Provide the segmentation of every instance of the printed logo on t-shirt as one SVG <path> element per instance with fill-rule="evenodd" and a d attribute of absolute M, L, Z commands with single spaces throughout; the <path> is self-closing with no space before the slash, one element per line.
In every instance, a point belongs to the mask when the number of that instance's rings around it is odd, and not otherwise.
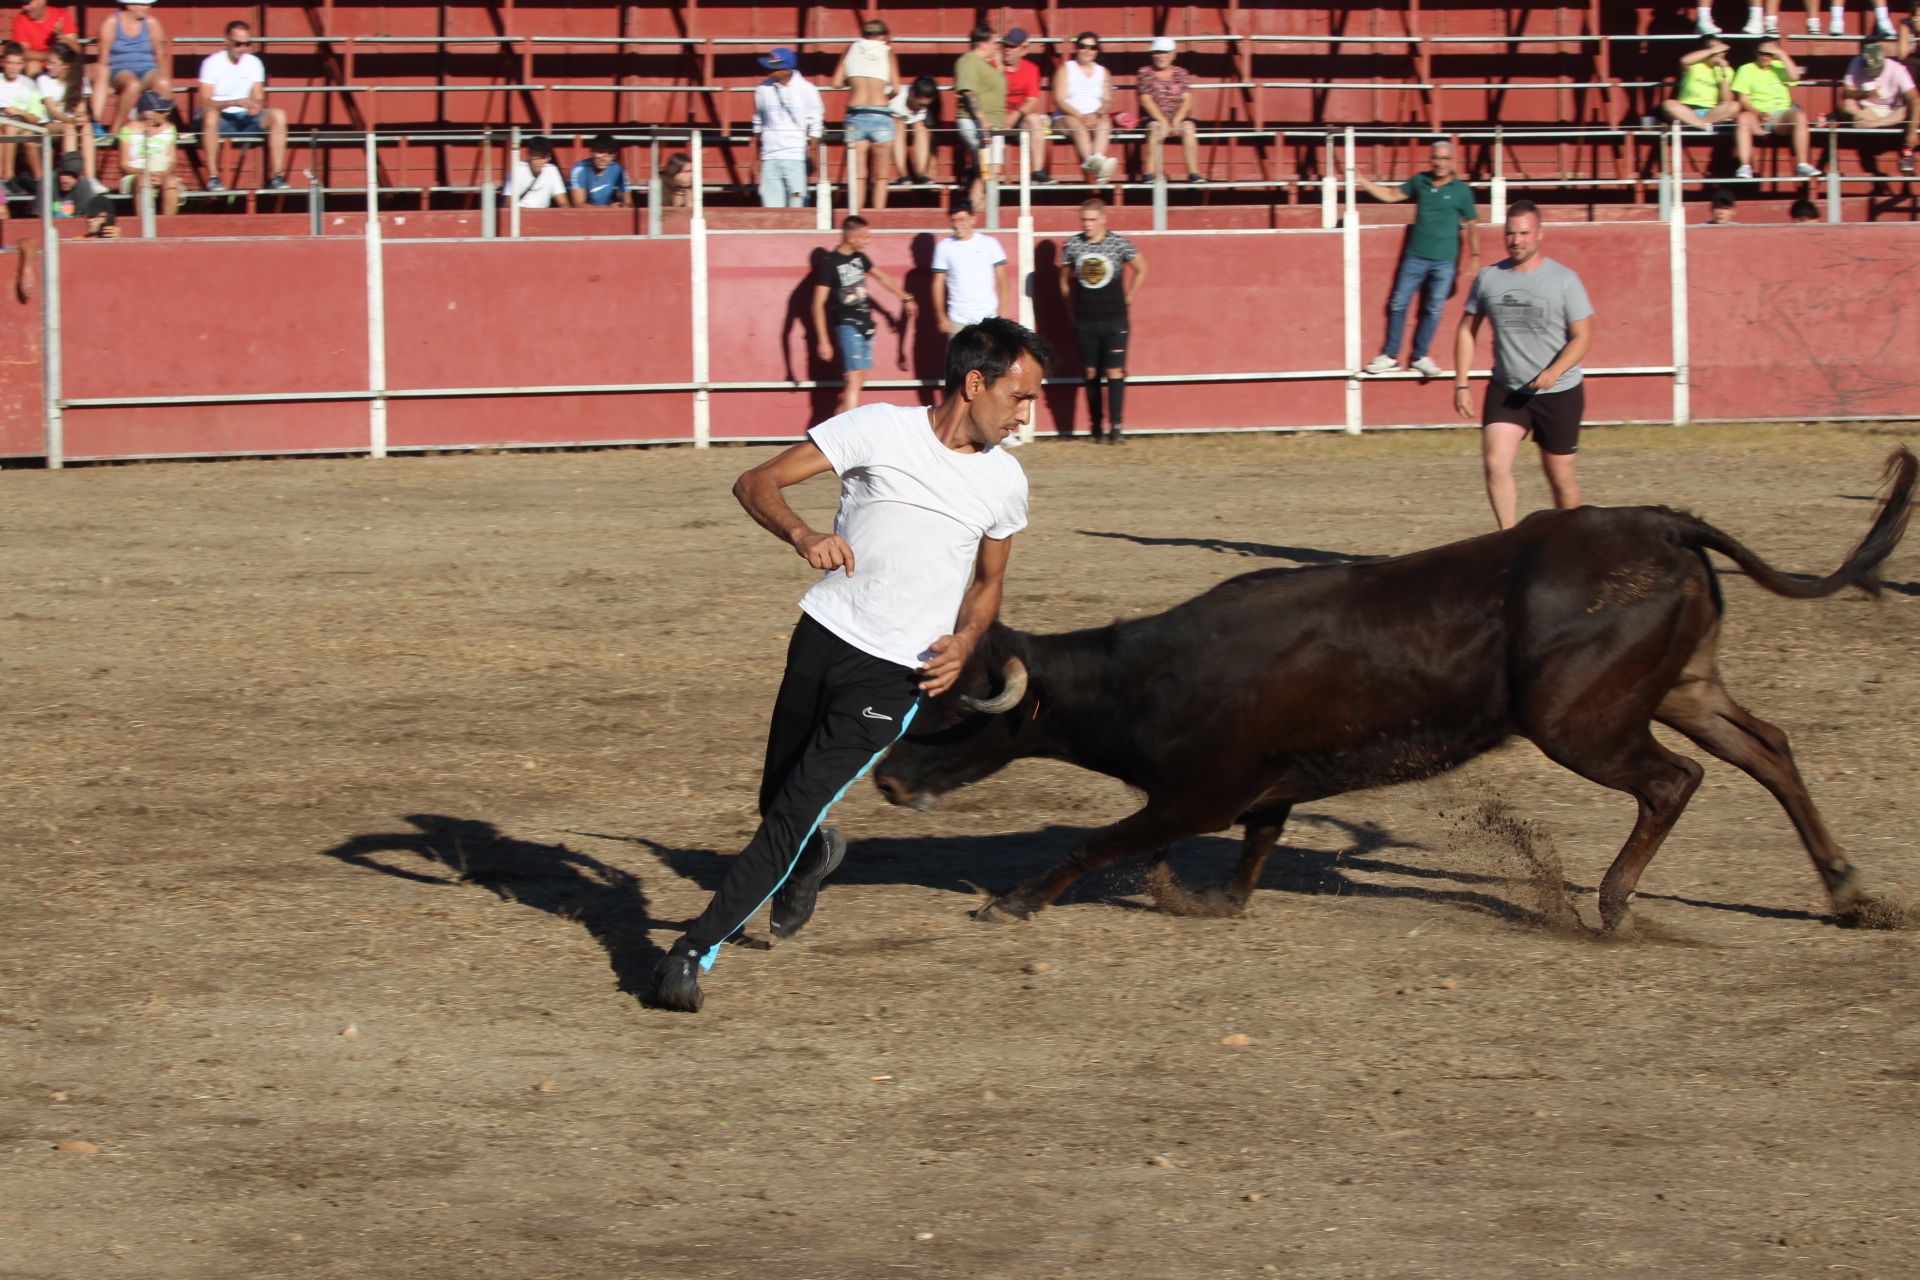
<path fill-rule="evenodd" d="M 1115 265 L 1111 259 L 1096 252 L 1089 251 L 1083 254 L 1075 264 L 1076 279 L 1083 288 L 1096 289 L 1105 287 L 1115 275 Z"/>

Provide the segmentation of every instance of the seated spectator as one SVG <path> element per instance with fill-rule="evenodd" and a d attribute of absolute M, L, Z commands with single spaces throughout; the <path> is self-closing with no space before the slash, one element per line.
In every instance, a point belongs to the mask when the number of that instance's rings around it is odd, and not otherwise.
<path fill-rule="evenodd" d="M 1171 135 L 1180 136 L 1189 183 L 1201 183 L 1206 180 L 1199 170 L 1199 152 L 1195 122 L 1192 118 L 1193 101 L 1192 78 L 1185 69 L 1175 64 L 1177 46 L 1174 38 L 1162 36 L 1153 40 L 1150 46 L 1150 65 L 1140 68 L 1136 77 L 1142 114 L 1147 117 L 1149 129 L 1148 156 L 1143 179 L 1151 181 L 1161 173 L 1163 143 Z"/>
<path fill-rule="evenodd" d="M 971 177 L 967 204 L 974 209 L 984 207 L 984 186 L 986 179 L 997 174 L 997 156 L 992 142 L 1006 124 L 1006 78 L 992 29 L 981 25 L 970 32 L 971 48 L 955 62 L 956 124 L 961 141 L 968 154 Z"/>
<path fill-rule="evenodd" d="M 806 202 L 808 190 L 808 160 L 812 146 L 823 134 L 824 108 L 818 89 L 797 73 L 798 58 L 792 48 L 776 48 L 757 62 L 770 73 L 755 90 L 753 130 L 759 144 L 759 189 L 762 207 L 802 207 Z"/>
<path fill-rule="evenodd" d="M 546 209 L 566 199 L 565 186 L 555 159 L 552 143 L 544 137 L 532 137 L 523 144 L 524 158 L 516 163 L 502 190 L 503 197 L 524 209 Z"/>
<path fill-rule="evenodd" d="M 570 172 L 567 184 L 569 201 L 573 207 L 625 205 L 631 204 L 631 191 L 626 172 L 618 159 L 619 145 L 613 137 L 602 133 L 589 141 L 589 157 L 576 163 Z"/>
<path fill-rule="evenodd" d="M 102 124 L 107 135 L 117 135 L 135 112 L 141 95 L 152 90 L 168 98 L 172 88 L 167 70 L 172 64 L 171 42 L 160 20 L 151 16 L 152 4 L 121 0 L 119 9 L 104 20 L 96 32 L 94 43 L 95 52 L 93 118 Z"/>
<path fill-rule="evenodd" d="M 896 55 L 887 42 L 888 26 L 877 18 L 862 23 L 862 38 L 851 43 L 835 71 L 830 85 L 848 90 L 844 121 L 845 140 L 860 178 L 868 186 L 867 208 L 886 209 L 891 176 L 897 122 L 888 100 L 901 81 Z"/>
<path fill-rule="evenodd" d="M 1734 224 L 1737 210 L 1737 201 L 1732 192 L 1723 188 L 1715 191 L 1712 196 L 1707 219 L 1704 225 L 1717 226 Z"/>
<path fill-rule="evenodd" d="M 79 50 L 76 25 L 69 10 L 50 6 L 46 0 L 25 0 L 12 20 L 11 39 L 23 47 L 27 75 L 36 77 L 43 71 L 48 54 L 58 47 L 71 55 L 77 55 Z"/>
<path fill-rule="evenodd" d="M 899 175 L 910 175 L 915 185 L 931 185 L 931 142 L 933 130 L 938 127 L 938 84 L 932 77 L 922 76 L 899 91 L 889 104 L 889 109 L 896 119 L 897 127 L 892 146 L 893 169 Z"/>
<path fill-rule="evenodd" d="M 1739 162 L 1736 178 L 1753 178 L 1752 158 L 1755 136 L 1785 131 L 1791 136 L 1798 178 L 1820 177 L 1821 171 L 1810 163 L 1809 125 L 1805 112 L 1794 104 L 1790 91 L 1801 80 L 1799 65 L 1778 45 L 1768 41 L 1757 49 L 1754 61 L 1737 69 L 1730 87 L 1741 108 L 1735 144 Z"/>
<path fill-rule="evenodd" d="M 1920 91 L 1904 62 L 1887 59 L 1883 42 L 1869 40 L 1847 66 L 1838 101 L 1839 110 L 1857 126 L 1868 128 L 1890 127 L 1905 122 L 1905 132 L 1899 160 L 1900 171 L 1908 176 L 1915 173 L 1914 151 L 1920 127 Z"/>
<path fill-rule="evenodd" d="M 45 71 L 36 79 L 50 128 L 54 128 L 62 153 L 77 153 L 83 158 L 88 174 L 96 172 L 94 131 L 91 126 L 88 94 L 80 56 L 65 45 L 57 43 L 46 52 Z"/>
<path fill-rule="evenodd" d="M 198 120 L 207 171 L 206 190 L 218 192 L 226 188 L 218 173 L 218 157 L 223 138 L 236 141 L 266 139 L 268 150 L 267 189 L 286 189 L 287 117 L 283 109 L 266 107 L 264 97 L 266 75 L 262 61 L 253 51 L 252 31 L 246 22 L 232 21 L 225 28 L 226 48 L 203 59 L 198 77 L 207 98 Z"/>
<path fill-rule="evenodd" d="M 1728 56 L 1729 45 L 1716 37 L 1703 38 L 1702 46 L 1683 55 L 1677 97 L 1663 102 L 1663 111 L 1674 120 L 1710 133 L 1718 125 L 1737 116 L 1741 109 L 1730 88 L 1734 72 Z"/>
<path fill-rule="evenodd" d="M 39 84 L 24 73 L 24 50 L 16 43 L 9 42 L 0 47 L 0 137 L 37 137 L 38 127 L 46 120 L 46 108 Z M 38 146 L 0 142 L 0 187 L 10 183 L 16 178 L 16 167 L 21 156 L 25 156 L 28 169 L 37 178 L 39 174 L 40 154 Z"/>
<path fill-rule="evenodd" d="M 1118 168 L 1118 161 L 1107 154 L 1115 123 L 1112 110 L 1113 84 L 1107 69 L 1098 62 L 1101 47 L 1099 35 L 1088 30 L 1075 38 L 1072 60 L 1062 63 L 1054 78 L 1053 97 L 1064 128 L 1079 155 L 1083 174 L 1098 184 L 1110 180 Z"/>
<path fill-rule="evenodd" d="M 687 207 L 690 203 L 693 176 L 691 171 L 692 157 L 686 152 L 673 152 L 655 175 L 662 207 Z"/>
<path fill-rule="evenodd" d="M 1790 221 L 1795 224 L 1817 222 L 1822 219 L 1818 206 L 1811 200 L 1803 197 L 1794 201 L 1789 210 Z"/>
<path fill-rule="evenodd" d="M 83 216 L 95 199 L 106 195 L 105 187 L 86 174 L 83 156 L 77 151 L 70 151 L 61 157 L 57 164 L 55 181 L 56 185 L 53 214 L 57 218 L 69 218 Z"/>
<path fill-rule="evenodd" d="M 1007 81 L 1007 125 L 1010 130 L 1024 130 L 1030 137 L 1032 180 L 1041 183 L 1052 182 L 1048 158 L 1048 142 L 1051 130 L 1051 117 L 1044 99 L 1044 81 L 1041 66 L 1029 56 L 1029 35 L 1024 29 L 1016 27 L 1008 31 L 1002 41 L 1003 68 Z"/>
<path fill-rule="evenodd" d="M 182 197 L 182 185 L 175 171 L 178 149 L 178 128 L 173 119 L 174 101 L 148 89 L 137 100 L 134 114 L 120 130 L 123 194 L 136 192 L 141 181 L 160 190 L 161 212 L 170 215 L 178 212 Z"/>
<path fill-rule="evenodd" d="M 87 238 L 115 239 L 121 236 L 114 205 L 111 196 L 103 194 L 96 197 L 86 208 L 87 229 L 86 234 Z"/>

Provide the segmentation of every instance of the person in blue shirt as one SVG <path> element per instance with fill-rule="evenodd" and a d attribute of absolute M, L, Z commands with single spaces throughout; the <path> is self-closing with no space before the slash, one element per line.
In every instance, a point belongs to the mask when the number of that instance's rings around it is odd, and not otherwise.
<path fill-rule="evenodd" d="M 630 188 L 626 172 L 617 159 L 619 146 L 611 136 L 603 134 L 590 139 L 589 158 L 578 162 L 571 169 L 567 183 L 569 203 L 574 207 L 621 205 L 630 203 Z"/>

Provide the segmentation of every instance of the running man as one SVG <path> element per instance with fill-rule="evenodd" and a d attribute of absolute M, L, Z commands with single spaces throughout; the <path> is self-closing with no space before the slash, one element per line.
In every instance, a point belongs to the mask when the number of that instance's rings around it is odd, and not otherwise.
<path fill-rule="evenodd" d="M 1103 437 L 1103 420 L 1109 425 L 1104 439 L 1115 445 L 1123 438 L 1126 366 L 1130 334 L 1130 304 L 1146 280 L 1147 264 L 1129 239 L 1108 230 L 1107 205 L 1094 197 L 1081 203 L 1082 231 L 1069 239 L 1062 248 L 1060 289 L 1073 320 L 1086 389 L 1091 437 L 1097 442 Z M 1069 418 L 1063 434 L 1072 435 Z"/>
<path fill-rule="evenodd" d="M 1483 403 L 1483 460 L 1486 489 L 1499 529 L 1513 527 L 1518 511 L 1513 465 L 1521 442 L 1533 435 L 1556 507 L 1567 509 L 1582 505 L 1574 464 L 1584 407 L 1582 360 L 1592 345 L 1594 312 L 1580 278 L 1571 269 L 1542 255 L 1543 230 L 1537 205 L 1525 200 L 1510 205 L 1504 229 L 1508 258 L 1477 273 L 1456 338 L 1454 406 L 1461 419 L 1471 421 L 1473 413 L 1469 375 L 1482 322 L 1492 319 L 1494 330 L 1494 365 Z"/>
<path fill-rule="evenodd" d="M 822 362 L 831 361 L 836 345 L 841 356 L 845 384 L 837 411 L 843 415 L 857 407 L 868 371 L 872 366 L 874 325 L 872 301 L 866 283 L 870 277 L 901 300 L 900 328 L 904 331 L 908 319 L 917 314 L 917 303 L 899 284 L 875 266 L 865 250 L 871 233 L 867 219 L 851 214 L 842 221 L 842 240 L 822 258 L 815 275 L 812 303 L 817 355 Z"/>
<path fill-rule="evenodd" d="M 791 938 L 810 920 L 821 884 L 846 855 L 845 836 L 821 824 L 833 804 L 909 727 L 923 697 L 938 697 L 952 687 L 999 610 L 1012 536 L 1026 524 L 1028 488 L 1022 468 L 1002 444 L 1030 419 L 1050 357 L 1043 340 L 1011 320 L 991 317 L 956 334 L 947 356 L 944 402 L 935 410 L 874 403 L 814 426 L 805 440 L 741 475 L 732 491 L 750 516 L 824 574 L 802 600 L 769 730 L 760 796 L 761 825 L 709 904 L 655 969 L 655 1003 L 667 1009 L 696 1013 L 704 1002 L 698 979 L 724 943 L 772 901 L 771 930 L 776 938 Z M 815 532 L 790 508 L 781 491 L 832 469 L 842 480 L 833 533 Z"/>

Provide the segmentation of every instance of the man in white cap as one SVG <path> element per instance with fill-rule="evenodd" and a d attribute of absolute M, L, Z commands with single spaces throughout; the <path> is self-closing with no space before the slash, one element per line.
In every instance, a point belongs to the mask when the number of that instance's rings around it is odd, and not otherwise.
<path fill-rule="evenodd" d="M 810 146 L 823 135 L 824 107 L 818 90 L 797 73 L 797 56 L 791 48 L 778 47 L 756 61 L 771 74 L 756 88 L 753 130 L 759 142 L 759 190 L 763 207 L 803 207 L 807 192 L 807 160 Z"/>
<path fill-rule="evenodd" d="M 1161 172 L 1163 142 L 1172 134 L 1180 136 L 1190 184 L 1206 181 L 1200 170 L 1196 125 L 1192 117 L 1192 78 L 1184 68 L 1175 65 L 1176 41 L 1164 35 L 1153 40 L 1149 47 L 1150 65 L 1140 68 L 1136 77 L 1142 114 L 1149 120 L 1148 159 L 1144 179 L 1151 180 Z"/>

